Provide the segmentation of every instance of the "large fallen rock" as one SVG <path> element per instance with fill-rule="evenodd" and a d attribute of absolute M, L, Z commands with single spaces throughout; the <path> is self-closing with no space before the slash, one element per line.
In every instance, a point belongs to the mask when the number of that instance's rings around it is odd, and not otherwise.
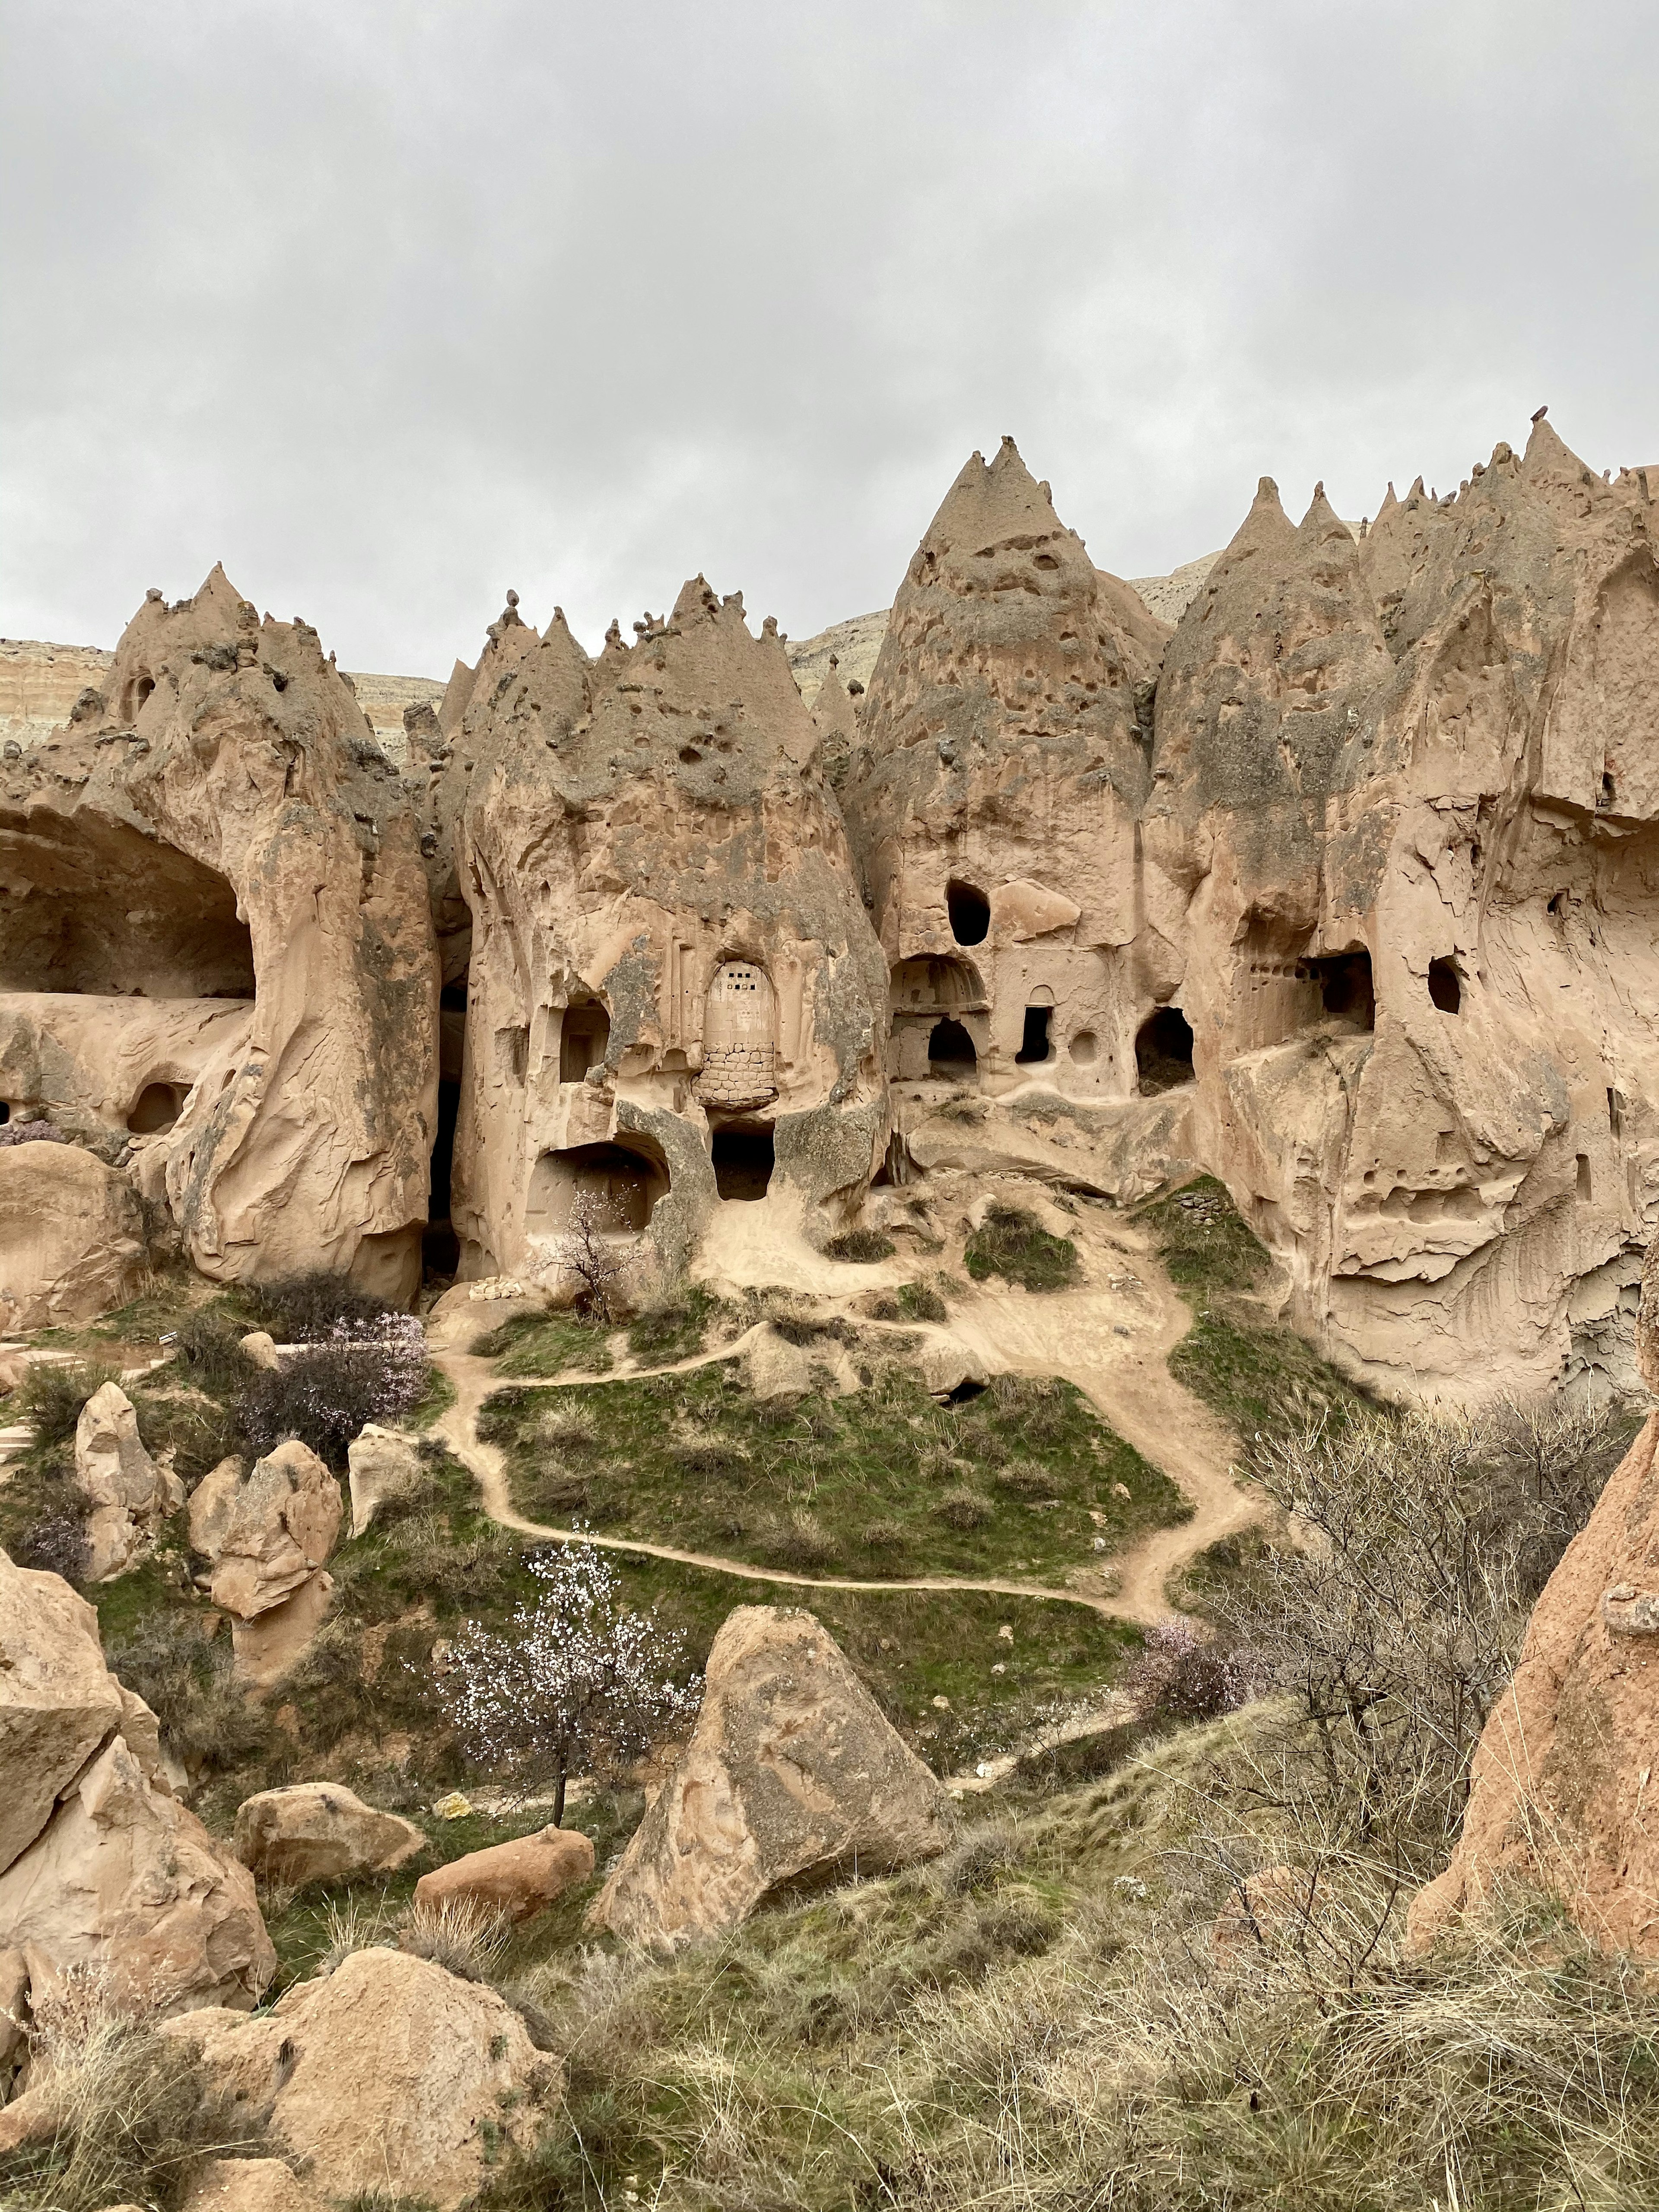
<path fill-rule="evenodd" d="M 592 1910 L 590 1921 L 630 1942 L 656 1947 L 733 1928 L 775 1890 L 826 1882 L 858 1870 L 878 1875 L 939 1854 L 951 1840 L 956 1820 L 948 1793 L 890 1726 L 828 1632 L 805 1610 L 740 1607 L 723 1624 L 708 1657 L 702 1709 L 691 1740 Z"/>
<path fill-rule="evenodd" d="M 463 1900 L 502 1914 L 517 1923 L 535 1917 L 571 1886 L 586 1880 L 593 1873 L 594 1852 L 592 1840 L 580 1832 L 549 1826 L 532 1834 L 467 1855 L 422 1875 L 415 1887 L 416 1902 L 434 1906 Z"/>
<path fill-rule="evenodd" d="M 221 1460 L 198 1484 L 189 1497 L 189 1538 L 191 1549 L 216 1565 L 246 1473 L 242 1461 L 234 1455 Z"/>
<path fill-rule="evenodd" d="M 196 2051 L 204 2075 L 250 2114 L 269 2111 L 271 2136 L 301 2160 L 333 2199 L 371 2191 L 428 2201 L 446 2212 L 474 2194 L 503 2147 L 534 2139 L 559 2076 L 556 2066 L 533 2048 L 520 2016 L 492 1989 L 459 1979 L 433 1963 L 385 1948 L 353 1953 L 327 1978 L 301 1983 L 288 1991 L 269 2016 L 251 2020 L 223 2010 L 195 2011 L 162 2027 Z"/>
<path fill-rule="evenodd" d="M 327 1618 L 334 1588 L 333 1577 L 320 1569 L 282 1601 L 249 1619 L 232 1619 L 234 1669 L 240 1682 L 256 1689 L 268 1688 L 289 1674 L 311 1646 Z"/>
<path fill-rule="evenodd" d="M 0 1875 L 45 1829 L 61 1794 L 123 1720 L 121 1689 L 103 1662 L 95 1611 L 59 1577 L 20 1568 L 0 1550 Z"/>
<path fill-rule="evenodd" d="M 1475 1753 L 1462 1833 L 1447 1869 L 1418 1894 L 1408 1916 L 1408 1942 L 1425 1949 L 1459 1912 L 1477 1908 L 1499 1883 L 1518 1880 L 1556 1893 L 1591 1940 L 1650 1959 L 1659 1958 L 1659 1826 L 1654 1820 L 1656 1749 L 1659 1731 L 1659 1415 L 1651 1415 L 1538 1599 L 1512 1681 L 1490 1717 Z"/>
<path fill-rule="evenodd" d="M 90 1321 L 125 1302 L 133 1292 L 144 1255 L 142 1207 L 131 1181 L 89 1152 L 72 1145 L 34 1144 L 0 1149 L 0 1335 Z"/>
<path fill-rule="evenodd" d="M 86 1522 L 88 1553 L 88 1580 L 96 1583 L 119 1574 L 134 1560 L 159 1522 L 185 1503 L 184 1486 L 172 1471 L 160 1467 L 142 1443 L 135 1408 L 118 1383 L 107 1381 L 86 1401 L 78 1417 L 75 1441 L 76 1483 L 91 1504 Z"/>
<path fill-rule="evenodd" d="M 240 1804 L 234 1820 L 233 1846 L 236 1857 L 262 1881 L 297 1886 L 313 1881 L 336 1881 L 395 1870 L 426 1847 L 424 1832 L 406 1819 L 369 1807 L 342 1784 L 316 1782 L 259 1792 Z"/>
<path fill-rule="evenodd" d="M 391 1498 L 410 1489 L 418 1482 L 422 1468 L 415 1439 L 405 1432 L 369 1422 L 348 1447 L 349 1485 L 351 1510 L 351 1534 L 355 1538 L 365 1533 L 380 1506 Z"/>
<path fill-rule="evenodd" d="M 224 1530 L 210 1587 L 214 1603 L 246 1621 L 290 1597 L 325 1565 L 334 1546 L 343 1514 L 339 1485 L 319 1458 L 298 1439 L 289 1439 L 256 1463 L 246 1484 L 239 1489 Z"/>

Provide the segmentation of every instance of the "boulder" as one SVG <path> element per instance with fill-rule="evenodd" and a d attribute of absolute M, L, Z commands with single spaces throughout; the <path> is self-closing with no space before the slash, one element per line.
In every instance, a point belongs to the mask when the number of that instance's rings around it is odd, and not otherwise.
<path fill-rule="evenodd" d="M 0 1336 L 88 1321 L 119 1305 L 132 1295 L 144 1257 L 143 1215 L 139 1200 L 129 1179 L 88 1152 L 72 1145 L 35 1144 L 0 1150 Z"/>
<path fill-rule="evenodd" d="M 222 1459 L 198 1485 L 189 1497 L 189 1536 L 191 1550 L 216 1565 L 246 1472 L 241 1459 L 234 1455 Z"/>
<path fill-rule="evenodd" d="M 271 2158 L 227 2159 L 210 2159 L 194 2176 L 182 2203 L 181 2212 L 325 2212 L 325 2201 L 282 2160 Z"/>
<path fill-rule="evenodd" d="M 76 1481 L 91 1504 L 87 1520 L 89 1581 L 100 1582 L 123 1571 L 134 1559 L 159 1522 L 185 1502 L 183 1486 L 170 1470 L 163 1470 L 142 1443 L 135 1407 L 117 1382 L 106 1382 L 85 1401 L 77 1421 L 75 1442 Z"/>
<path fill-rule="evenodd" d="M 417 1903 L 438 1906 L 459 1899 L 499 1911 L 516 1923 L 535 1917 L 568 1888 L 589 1878 L 594 1868 L 592 1841 L 580 1832 L 549 1825 L 535 1833 L 467 1855 L 422 1876 L 414 1891 Z"/>
<path fill-rule="evenodd" d="M 319 1571 L 279 1602 L 248 1620 L 232 1618 L 234 1668 L 238 1680 L 256 1690 L 269 1687 L 289 1674 L 309 1648 L 327 1616 L 334 1588 L 333 1578 L 325 1571 Z"/>
<path fill-rule="evenodd" d="M 59 1797 L 123 1719 L 122 1689 L 104 1664 L 95 1610 L 58 1575 L 21 1569 L 0 1550 L 0 1876 L 35 1841 L 51 1818 Z"/>
<path fill-rule="evenodd" d="M 1460 1913 L 1476 1909 L 1504 1881 L 1518 1881 L 1553 1891 L 1593 1942 L 1649 1960 L 1659 1959 L 1659 1832 L 1653 1818 L 1655 1750 L 1659 1731 L 1659 1418 L 1651 1414 L 1537 1601 L 1512 1680 L 1490 1716 L 1473 1760 L 1469 1798 L 1460 1838 L 1447 1869 L 1417 1894 L 1407 1917 L 1408 1944 L 1425 1950 Z M 1644 1317 L 1653 1304 L 1650 1263 Z"/>
<path fill-rule="evenodd" d="M 742 1356 L 750 1395 L 759 1402 L 804 1396 L 811 1388 L 811 1363 L 805 1351 L 768 1327 L 753 1337 Z"/>
<path fill-rule="evenodd" d="M 289 1439 L 258 1462 L 237 1495 L 226 1525 L 210 1589 L 214 1603 L 246 1621 L 287 1599 L 323 1566 L 333 1548 L 343 1512 L 339 1485 L 319 1458 L 298 1439 Z"/>
<path fill-rule="evenodd" d="M 240 1349 L 252 1366 L 268 1371 L 277 1371 L 282 1364 L 275 1340 L 267 1331 L 253 1331 L 246 1334 L 239 1340 Z"/>
<path fill-rule="evenodd" d="M 820 1622 L 804 1610 L 740 1607 L 723 1624 L 709 1655 L 702 1711 L 690 1742 L 594 1905 L 589 1920 L 633 1943 L 659 1947 L 732 1929 L 775 1890 L 827 1882 L 857 1871 L 881 1874 L 939 1854 L 951 1840 L 956 1819 L 949 1793 L 900 1738 Z"/>
<path fill-rule="evenodd" d="M 342 1784 L 316 1782 L 259 1792 L 240 1804 L 234 1820 L 233 1849 L 238 1859 L 261 1881 L 297 1886 L 313 1881 L 340 1881 L 395 1870 L 426 1847 L 424 1832 L 407 1820 L 368 1806 Z"/>
<path fill-rule="evenodd" d="M 534 2140 L 558 2083 L 558 2067 L 534 2049 L 518 2014 L 489 1987 L 461 1980 L 433 1963 L 386 1948 L 352 1953 L 331 1975 L 290 1988 L 269 2016 L 251 2020 L 222 2010 L 196 2011 L 162 2026 L 193 2050 L 207 2080 L 251 2113 L 269 2111 L 271 2136 L 341 2199 L 368 2192 L 426 2200 L 446 2212 L 472 2197 L 503 2148 Z"/>
<path fill-rule="evenodd" d="M 354 1539 L 365 1532 L 382 1503 L 413 1487 L 421 1475 L 421 1464 L 415 1439 L 406 1432 L 368 1423 L 348 1447 L 349 1485 L 351 1506 L 351 1534 Z"/>
<path fill-rule="evenodd" d="M 252 2007 L 275 1969 L 275 1956 L 258 1911 L 252 1875 L 213 1839 L 194 1815 L 167 1793 L 164 1778 L 150 1775 L 123 1735 L 116 1734 L 74 1782 L 45 1829 L 0 1877 L 0 1947 L 21 1948 L 28 1958 L 33 1996 L 75 1966 L 103 1969 L 117 1999 L 165 2012 L 198 2005 Z"/>
<path fill-rule="evenodd" d="M 983 1384 L 988 1377 L 982 1363 L 959 1338 L 945 1331 L 928 1335 L 916 1357 L 925 1389 L 935 1397 L 946 1397 L 964 1385 Z"/>

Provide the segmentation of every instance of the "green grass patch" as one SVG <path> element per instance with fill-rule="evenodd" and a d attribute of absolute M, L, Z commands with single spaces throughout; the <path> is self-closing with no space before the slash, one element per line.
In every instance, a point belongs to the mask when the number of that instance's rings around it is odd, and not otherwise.
<path fill-rule="evenodd" d="M 438 1365 L 429 1364 L 427 1388 L 423 1396 L 407 1418 L 410 1425 L 417 1431 L 428 1431 L 455 1404 L 458 1395 L 454 1384 Z"/>
<path fill-rule="evenodd" d="M 896 1295 L 897 1307 L 903 1319 L 941 1324 L 949 1318 L 949 1306 L 944 1295 L 932 1282 L 913 1281 L 900 1285 Z"/>
<path fill-rule="evenodd" d="M 1142 1207 L 1134 1218 L 1153 1232 L 1171 1279 L 1182 1292 L 1200 1296 L 1214 1291 L 1246 1292 L 1257 1287 L 1271 1263 L 1267 1249 L 1239 1215 L 1223 1182 L 1206 1176 Z"/>
<path fill-rule="evenodd" d="M 665 1365 L 697 1355 L 703 1350 L 711 1328 L 726 1313 L 723 1302 L 700 1284 L 684 1284 L 671 1297 L 641 1315 L 628 1328 L 628 1345 L 634 1358 L 643 1365 Z"/>
<path fill-rule="evenodd" d="M 605 1372 L 612 1364 L 607 1329 L 565 1313 L 514 1316 L 472 1344 L 474 1354 L 496 1360 L 503 1377 L 532 1377 L 554 1375 L 573 1367 L 592 1372 Z"/>
<path fill-rule="evenodd" d="M 1297 1427 L 1322 1412 L 1337 1417 L 1369 1401 L 1293 1331 L 1267 1324 L 1252 1326 L 1237 1314 L 1205 1309 L 1169 1358 L 1170 1373 L 1233 1426 L 1247 1447 L 1253 1439 Z"/>
<path fill-rule="evenodd" d="M 1036 1292 L 1066 1288 L 1079 1279 L 1076 1245 L 1068 1238 L 1056 1237 L 1042 1229 L 1036 1217 L 1024 1209 L 998 1204 L 990 1207 L 982 1225 L 970 1235 L 964 1249 L 964 1262 L 970 1278 L 978 1282 L 994 1275 Z"/>
<path fill-rule="evenodd" d="M 642 1536 L 797 1572 L 896 1577 L 926 1571 L 967 1575 L 1016 1572 L 1052 1581 L 1091 1557 L 1097 1535 L 1115 1548 L 1142 1531 L 1182 1517 L 1180 1492 L 1109 1428 L 1081 1393 L 1063 1380 L 1004 1376 L 962 1405 L 935 1404 L 912 1370 L 893 1363 L 876 1369 L 868 1388 L 846 1396 L 815 1395 L 796 1405 L 757 1405 L 731 1364 L 720 1362 L 671 1376 L 499 1393 L 483 1408 L 479 1433 L 507 1450 L 515 1503 L 525 1514 L 557 1525 L 578 1519 L 607 1533 Z"/>
<path fill-rule="evenodd" d="M 824 1248 L 827 1255 L 840 1261 L 868 1264 L 878 1262 L 891 1257 L 897 1249 L 892 1239 L 875 1230 L 857 1227 L 830 1239 Z"/>

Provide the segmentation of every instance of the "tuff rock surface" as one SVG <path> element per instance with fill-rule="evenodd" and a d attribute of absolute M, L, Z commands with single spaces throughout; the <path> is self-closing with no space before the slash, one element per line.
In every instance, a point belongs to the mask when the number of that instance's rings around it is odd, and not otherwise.
<path fill-rule="evenodd" d="M 532 2047 L 519 2014 L 488 1986 L 460 1980 L 431 1962 L 383 1948 L 353 1953 L 327 1978 L 298 1984 L 283 1996 L 270 2015 L 252 2020 L 223 2010 L 198 2010 L 163 2026 L 194 2051 L 209 2081 L 251 2112 L 269 2112 L 271 2133 L 337 2200 L 373 2191 L 429 2202 L 447 2212 L 474 2194 L 505 2144 L 534 2139 L 557 2087 L 557 2067 Z"/>
<path fill-rule="evenodd" d="M 594 1850 L 591 1839 L 579 1832 L 550 1826 L 530 1835 L 466 1855 L 422 1876 L 416 1885 L 416 1901 L 438 1906 L 462 1899 L 520 1923 L 536 1916 L 570 1887 L 588 1878 L 593 1871 Z"/>
<path fill-rule="evenodd" d="M 234 1855 L 261 1881 L 299 1887 L 314 1881 L 338 1882 L 396 1870 L 426 1847 L 425 1833 L 411 1821 L 369 1806 L 340 1784 L 315 1782 L 261 1791 L 238 1806 L 233 1833 Z"/>
<path fill-rule="evenodd" d="M 131 1182 L 87 1151 L 73 1145 L 32 1144 L 0 1149 L 0 1333 L 10 1334 L 83 1322 L 120 1304 L 131 1294 L 145 1252 L 142 1207 Z"/>
<path fill-rule="evenodd" d="M 736 1927 L 773 1891 L 823 1885 L 854 1872 L 883 1873 L 939 1854 L 951 1840 L 956 1817 L 947 1792 L 892 1728 L 827 1632 L 805 1611 L 744 1606 L 727 1616 L 709 1652 L 701 1714 L 690 1740 L 592 1909 L 589 1920 L 634 1944 L 658 1948 Z"/>
<path fill-rule="evenodd" d="M 185 1502 L 183 1485 L 169 1468 L 159 1465 L 141 1442 L 135 1407 L 118 1384 L 106 1382 L 87 1400 L 78 1417 L 75 1438 L 76 1480 L 91 1505 L 85 1522 L 88 1550 L 88 1580 L 97 1583 L 119 1573 L 131 1565 L 157 1524 Z"/>
<path fill-rule="evenodd" d="M 343 1510 L 339 1483 L 309 1447 L 291 1437 L 255 1464 L 247 1480 L 237 1490 L 223 1526 L 211 1584 L 212 1601 L 245 1622 L 289 1600 L 324 1567 L 337 1536 Z"/>

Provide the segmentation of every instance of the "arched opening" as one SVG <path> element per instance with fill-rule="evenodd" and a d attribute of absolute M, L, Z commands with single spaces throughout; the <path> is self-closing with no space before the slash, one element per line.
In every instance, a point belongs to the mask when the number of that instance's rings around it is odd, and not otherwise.
<path fill-rule="evenodd" d="M 565 1227 L 576 1194 L 586 1191 L 599 1198 L 608 1209 L 611 1223 L 618 1232 L 643 1231 L 671 1184 L 665 1161 L 648 1139 L 635 1138 L 628 1145 L 601 1142 L 543 1154 L 532 1171 L 526 1212 L 526 1226 L 532 1234 L 556 1234 Z"/>
<path fill-rule="evenodd" d="M 0 1126 L 6 1124 L 11 1119 L 11 1107 L 9 1102 L 0 1098 Z"/>
<path fill-rule="evenodd" d="M 946 907 L 952 934 L 958 945 L 969 945 L 983 943 L 989 929 L 990 907 L 987 895 L 973 885 L 953 879 L 946 887 Z"/>
<path fill-rule="evenodd" d="M 1054 1009 L 1048 1005 L 1032 1005 L 1024 1010 L 1022 1044 L 1015 1054 L 1016 1063 L 1023 1065 L 1032 1065 L 1048 1060 L 1053 1054 L 1049 1030 Z"/>
<path fill-rule="evenodd" d="M 718 1196 L 723 1200 L 754 1201 L 765 1199 L 775 1164 L 775 1138 L 771 1127 L 721 1127 L 713 1132 L 712 1153 Z"/>
<path fill-rule="evenodd" d="M 1078 1032 L 1070 1042 L 1069 1052 L 1073 1061 L 1081 1066 L 1093 1065 L 1098 1054 L 1098 1043 L 1095 1032 L 1085 1029 Z"/>
<path fill-rule="evenodd" d="M 128 1115 L 126 1127 L 132 1134 L 154 1134 L 170 1129 L 179 1119 L 187 1094 L 187 1086 L 174 1082 L 155 1081 L 144 1085 Z"/>
<path fill-rule="evenodd" d="M 1442 1012 L 1454 1016 L 1461 1012 L 1462 980 L 1455 961 L 1449 957 L 1431 960 L 1428 974 L 1428 989 L 1432 1004 Z"/>
<path fill-rule="evenodd" d="M 1183 1014 L 1172 1006 L 1156 1009 L 1137 1032 L 1135 1046 L 1139 1091 L 1144 1095 L 1155 1095 L 1193 1080 L 1193 1033 Z"/>
<path fill-rule="evenodd" d="M 775 1006 L 772 985 L 763 969 L 750 960 L 732 960 L 721 963 L 710 983 L 705 1001 L 702 1068 L 694 1090 L 705 1108 L 739 1112 L 768 1104 L 775 1097 Z"/>
<path fill-rule="evenodd" d="M 1299 975 L 1319 986 L 1322 1010 L 1326 1016 L 1344 1021 L 1357 1030 L 1371 1031 L 1375 1026 L 1375 997 L 1370 955 L 1361 948 L 1338 955 L 1306 959 L 1299 964 Z"/>
<path fill-rule="evenodd" d="M 955 1014 L 965 1010 L 981 1010 L 987 1002 L 984 986 L 974 963 L 948 956 L 921 956 L 898 962 L 892 968 L 890 981 L 890 1003 L 894 1017 Z"/>
<path fill-rule="evenodd" d="M 961 1024 L 949 1018 L 939 1021 L 930 1033 L 927 1049 L 930 1071 L 952 1075 L 969 1072 L 976 1066 L 977 1056 L 971 1036 Z"/>
<path fill-rule="evenodd" d="M 560 1082 L 580 1082 L 592 1068 L 603 1063 L 608 1048 L 611 1024 L 607 1009 L 596 1000 L 573 1000 L 562 1015 L 560 1030 Z"/>
<path fill-rule="evenodd" d="M 156 999 L 252 999 L 255 981 L 251 932 L 238 916 L 236 894 L 226 878 L 176 848 L 123 824 L 92 816 L 68 818 L 32 813 L 27 830 L 0 831 L 0 990 Z"/>

